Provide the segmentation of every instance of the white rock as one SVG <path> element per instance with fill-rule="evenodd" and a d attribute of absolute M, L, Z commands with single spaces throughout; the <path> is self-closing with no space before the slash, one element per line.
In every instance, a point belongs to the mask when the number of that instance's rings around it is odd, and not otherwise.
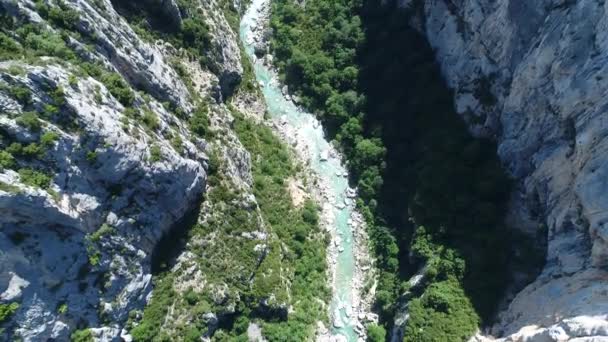
<path fill-rule="evenodd" d="M 321 151 L 319 160 L 322 161 L 327 161 L 329 157 L 329 152 L 326 150 L 322 151 Z"/>
<path fill-rule="evenodd" d="M 0 295 L 0 300 L 8 302 L 19 300 L 22 294 L 23 289 L 29 286 L 30 282 L 20 277 L 13 272 L 8 272 L 10 279 L 8 283 L 6 290 Z"/>

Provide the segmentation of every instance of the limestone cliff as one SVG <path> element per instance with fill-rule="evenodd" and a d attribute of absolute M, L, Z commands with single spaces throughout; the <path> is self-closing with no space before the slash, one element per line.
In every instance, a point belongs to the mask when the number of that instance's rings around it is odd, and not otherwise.
<path fill-rule="evenodd" d="M 421 15 L 416 23 L 436 51 L 436 58 L 450 87 L 454 89 L 456 106 L 474 134 L 493 137 L 498 143 L 498 154 L 519 185 L 509 216 L 512 226 L 534 234 L 536 229 L 546 229 L 547 245 L 546 265 L 539 277 L 516 296 L 506 311 L 502 312 L 498 323 L 487 333 L 511 341 L 553 341 L 605 339 L 608 334 L 608 228 L 607 163 L 605 153 L 608 147 L 607 130 L 608 81 L 606 77 L 608 44 L 608 4 L 591 0 L 562 1 L 558 0 L 528 1 L 504 0 L 430 0 L 425 2 L 401 1 L 404 7 L 418 6 Z"/>
<path fill-rule="evenodd" d="M 66 340 L 75 329 L 94 327 L 92 334 L 102 340 L 115 340 L 126 333 L 123 329 L 131 311 L 144 306 L 152 290 L 151 280 L 152 258 L 159 241 L 199 205 L 206 187 L 208 159 L 206 153 L 208 143 L 190 131 L 188 122 L 200 99 L 220 94 L 231 95 L 242 74 L 241 58 L 236 36 L 214 1 L 204 1 L 204 12 L 210 20 L 209 66 L 196 66 L 207 71 L 193 84 L 185 81 L 183 65 L 189 63 L 183 52 L 166 43 L 143 39 L 115 9 L 111 0 L 86 1 L 82 0 L 56 1 L 0 0 L 1 21 L 9 35 L 2 35 L 3 50 L 23 52 L 21 57 L 2 56 L 0 64 L 0 258 L 0 304 L 19 303 L 19 308 L 1 324 L 0 340 L 20 338 L 25 341 Z M 248 182 L 248 154 L 229 144 L 225 153 L 235 182 Z M 174 26 L 187 16 L 174 1 L 141 1 L 159 5 Z M 227 112 L 221 96 L 216 96 L 218 102 L 209 106 L 210 114 Z"/>

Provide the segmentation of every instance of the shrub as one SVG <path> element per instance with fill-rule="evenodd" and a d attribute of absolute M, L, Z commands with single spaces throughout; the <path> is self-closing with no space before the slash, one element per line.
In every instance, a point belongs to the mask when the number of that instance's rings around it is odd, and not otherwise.
<path fill-rule="evenodd" d="M 125 106 L 130 106 L 134 103 L 135 96 L 129 86 L 119 74 L 115 73 L 108 73 L 110 72 L 101 74 L 100 80 L 106 87 L 111 94 L 122 104 Z M 95 71 L 96 73 L 99 71 Z"/>
<path fill-rule="evenodd" d="M 44 189 L 49 189 L 51 181 L 51 177 L 41 172 L 31 169 L 27 169 L 23 168 L 18 171 L 20 177 L 20 181 L 25 184 L 30 186 L 39 188 Z"/>
<path fill-rule="evenodd" d="M 106 73 L 106 72 L 102 65 L 99 63 L 85 62 L 79 64 L 80 67 L 85 73 L 94 78 L 97 79 L 102 78 L 100 77 Z"/>
<path fill-rule="evenodd" d="M 6 321 L 16 312 L 19 307 L 19 304 L 15 302 L 8 304 L 0 304 L 0 324 L 5 322 Z"/>
<path fill-rule="evenodd" d="M 48 12 L 48 19 L 54 24 L 60 27 L 71 30 L 75 30 L 75 26 L 79 21 L 79 16 L 78 12 L 70 8 L 62 1 L 58 1 L 57 6 L 52 6 Z"/>
<path fill-rule="evenodd" d="M 22 33 L 26 33 L 24 41 L 24 45 L 33 51 L 34 55 L 43 56 L 53 56 L 69 60 L 75 60 L 76 56 L 72 50 L 66 46 L 65 41 L 58 34 L 48 31 L 44 31 L 42 28 L 29 26 L 24 25 Z"/>
<path fill-rule="evenodd" d="M 127 107 L 122 114 L 128 118 L 134 119 L 139 117 L 139 111 L 136 109 L 132 107 Z"/>
<path fill-rule="evenodd" d="M 77 330 L 72 333 L 71 337 L 71 341 L 74 342 L 93 342 L 94 340 L 93 336 L 90 330 L 88 329 L 84 329 L 82 330 Z"/>
<path fill-rule="evenodd" d="M 150 161 L 154 162 L 158 162 L 162 160 L 162 153 L 161 148 L 157 145 L 152 145 L 150 148 Z"/>
<path fill-rule="evenodd" d="M 201 341 L 202 334 L 200 330 L 198 328 L 194 327 L 188 327 L 186 331 L 185 336 L 184 338 L 186 342 L 196 342 Z"/>
<path fill-rule="evenodd" d="M 184 298 L 188 304 L 192 306 L 196 305 L 199 300 L 199 296 L 198 295 L 194 290 L 190 289 L 184 294 Z"/>
<path fill-rule="evenodd" d="M 386 330 L 381 326 L 375 324 L 371 324 L 367 326 L 367 341 L 370 342 L 385 342 L 386 338 Z"/>
<path fill-rule="evenodd" d="M 64 89 L 60 86 L 57 86 L 50 94 L 51 98 L 52 98 L 55 105 L 55 106 L 60 107 L 64 105 L 65 103 L 65 93 Z"/>
<path fill-rule="evenodd" d="M 183 141 L 180 136 L 178 132 L 171 140 L 171 143 L 174 148 L 177 152 L 181 154 L 183 152 L 184 146 Z"/>
<path fill-rule="evenodd" d="M 113 234 L 114 230 L 114 228 L 109 225 L 105 224 L 102 224 L 100 228 L 92 234 L 91 233 L 90 238 L 89 238 L 91 242 L 96 242 L 100 241 L 102 237 L 112 234 Z"/>
<path fill-rule="evenodd" d="M 2 32 L 0 32 L 0 60 L 17 59 L 15 58 L 22 54 L 22 48 L 15 42 L 16 41 Z M 1 19 L 4 20 L 4 18 Z"/>
<path fill-rule="evenodd" d="M 191 117 L 189 121 L 190 130 L 196 135 L 201 138 L 205 137 L 209 130 L 210 123 L 208 115 L 208 107 L 203 105 L 196 108 Z"/>
<path fill-rule="evenodd" d="M 210 39 L 207 26 L 201 16 L 197 16 L 185 19 L 182 23 L 181 31 L 181 35 L 183 46 L 184 47 L 192 49 L 195 53 L 199 54 L 209 45 Z"/>
<path fill-rule="evenodd" d="M 172 304 L 175 296 L 175 292 L 173 289 L 173 276 L 167 276 L 167 277 L 156 283 L 155 290 L 153 294 L 151 302 L 147 305 L 144 311 L 144 319 L 134 328 L 130 332 L 135 342 L 143 342 L 152 341 L 158 335 L 160 328 L 164 321 L 167 311 Z"/>
<path fill-rule="evenodd" d="M 24 240 L 30 236 L 29 234 L 21 232 L 15 232 L 11 234 L 8 236 L 15 245 L 20 245 Z"/>
<path fill-rule="evenodd" d="M 22 76 L 26 74 L 27 72 L 25 68 L 19 65 L 10 65 L 7 70 L 8 73 L 14 76 Z"/>
<path fill-rule="evenodd" d="M 17 142 L 13 142 L 6 148 L 6 152 L 7 152 L 12 155 L 22 155 L 23 151 L 23 146 L 22 144 Z"/>
<path fill-rule="evenodd" d="M 77 87 L 78 83 L 78 79 L 75 75 L 71 74 L 70 76 L 69 74 L 68 81 L 69 85 L 74 88 Z"/>
<path fill-rule="evenodd" d="M 13 156 L 9 153 L 5 151 L 0 151 L 0 172 L 4 169 L 12 169 L 15 165 L 15 160 Z"/>
<path fill-rule="evenodd" d="M 30 104 L 31 102 L 31 92 L 28 87 L 20 86 L 14 86 L 9 88 L 9 91 L 12 96 L 21 104 L 25 106 Z"/>
<path fill-rule="evenodd" d="M 99 264 L 101 257 L 99 251 L 92 251 L 92 253 L 90 253 L 88 258 L 90 265 L 95 266 L 96 266 Z"/>
<path fill-rule="evenodd" d="M 95 163 L 97 159 L 97 152 L 94 150 L 90 151 L 89 150 L 86 154 L 86 158 L 89 163 Z"/>
<path fill-rule="evenodd" d="M 34 158 L 41 157 L 44 152 L 42 148 L 36 143 L 31 143 L 25 146 L 19 143 L 15 142 L 7 147 L 6 151 L 14 156 L 21 156 L 29 158 Z"/>
<path fill-rule="evenodd" d="M 49 147 L 53 145 L 59 139 L 59 135 L 55 132 L 51 131 L 46 131 L 41 137 L 40 142 L 42 146 Z"/>
<path fill-rule="evenodd" d="M 160 128 L 160 122 L 158 117 L 153 111 L 146 109 L 143 111 L 143 115 L 142 120 L 146 127 L 154 131 Z"/>
<path fill-rule="evenodd" d="M 22 155 L 31 158 L 35 158 L 40 157 L 44 154 L 44 150 L 38 144 L 34 143 L 30 143 L 22 149 Z"/>
<path fill-rule="evenodd" d="M 56 106 L 48 104 L 45 104 L 43 109 L 42 116 L 45 118 L 50 118 L 54 115 L 58 114 L 59 112 L 59 108 Z"/>
<path fill-rule="evenodd" d="M 26 112 L 19 116 L 16 120 L 17 124 L 23 127 L 25 127 L 32 131 L 38 131 L 40 130 L 42 126 L 41 121 L 40 121 L 36 112 Z"/>
<path fill-rule="evenodd" d="M 319 220 L 318 215 L 318 209 L 314 203 L 313 201 L 307 200 L 303 208 L 302 215 L 303 220 L 310 225 L 317 225 Z"/>

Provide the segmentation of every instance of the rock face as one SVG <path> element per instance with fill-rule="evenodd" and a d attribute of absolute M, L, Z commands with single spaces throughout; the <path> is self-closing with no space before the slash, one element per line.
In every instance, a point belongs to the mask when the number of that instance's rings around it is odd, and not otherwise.
<path fill-rule="evenodd" d="M 191 210 L 198 207 L 206 187 L 208 157 L 205 153 L 206 142 L 191 134 L 186 122 L 194 107 L 193 95 L 174 69 L 163 46 L 156 46 L 141 39 L 115 10 L 109 0 L 85 1 L 64 1 L 66 7 L 79 15 L 72 32 L 64 32 L 68 48 L 77 55 L 78 62 L 43 56 L 29 60 L 19 59 L 0 62 L 0 152 L 21 146 L 11 167 L 0 167 L 0 304 L 17 302 L 21 305 L 0 330 L 0 340 L 11 340 L 18 337 L 25 341 L 68 340 L 73 330 L 92 326 L 91 332 L 97 339 L 107 341 L 118 339 L 131 310 L 143 308 L 151 293 L 151 259 L 158 242 Z M 211 61 L 219 64 L 219 74 L 212 77 L 240 79 L 242 71 L 238 46 L 234 35 L 227 24 L 214 29 L 215 34 L 230 48 L 220 49 L 222 57 Z M 27 22 L 39 23 L 44 30 L 55 32 L 56 28 L 40 16 L 33 2 L 26 0 L 0 0 L 0 12 Z M 81 69 L 84 62 L 96 63 L 117 80 L 100 82 Z M 181 16 L 174 1 L 157 1 L 177 20 Z M 37 170 L 48 176 L 48 182 L 27 175 L 27 170 Z M 249 175 L 247 165 L 234 165 L 235 173 Z M 227 23 L 220 12 L 209 12 L 215 19 Z M 37 112 L 34 123 L 24 123 L 32 112 Z M 24 152 L 33 143 L 40 149 L 33 153 Z M 28 95 L 26 100 L 18 95 L 17 90 Z M 126 92 L 130 94 L 130 99 L 120 99 Z M 127 89 L 117 90 L 122 82 Z M 48 2 L 49 6 L 57 6 L 57 2 Z"/>
<path fill-rule="evenodd" d="M 558 1 L 476 0 L 431 0 L 423 3 L 423 30 L 433 48 L 448 83 L 455 91 L 455 104 L 475 135 L 493 136 L 499 144 L 498 154 L 510 172 L 519 182 L 520 187 L 514 207 L 526 207 L 528 216 L 512 212 L 517 227 L 531 233 L 539 226 L 546 226 L 548 243 L 546 266 L 538 278 L 517 295 L 490 333 L 496 337 L 506 336 L 507 341 L 564 341 L 568 339 L 607 335 L 608 291 L 608 195 L 608 163 L 605 155 L 608 148 L 608 121 L 606 117 L 608 82 L 605 76 L 608 65 L 604 57 L 608 51 L 608 3 L 589 0 Z M 412 1 L 402 1 L 403 6 L 411 6 Z"/>
<path fill-rule="evenodd" d="M 162 14 L 165 21 L 170 27 L 171 29 L 176 30 L 180 28 L 182 21 L 182 17 L 178 4 L 173 0 L 143 0 L 142 3 L 146 6 L 153 8 L 157 8 L 160 13 Z"/>
<path fill-rule="evenodd" d="M 217 0 L 201 1 L 202 7 L 210 29 L 212 48 L 208 53 L 211 63 L 210 69 L 219 77 L 219 84 L 223 100 L 233 94 L 236 86 L 240 83 L 243 72 L 243 67 L 241 63 L 241 54 L 237 36 L 231 28 L 226 18 L 222 15 L 212 15 L 221 12 Z"/>

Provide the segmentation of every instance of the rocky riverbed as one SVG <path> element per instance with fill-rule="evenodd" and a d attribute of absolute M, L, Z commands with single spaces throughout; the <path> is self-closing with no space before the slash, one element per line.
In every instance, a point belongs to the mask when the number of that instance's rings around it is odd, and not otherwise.
<path fill-rule="evenodd" d="M 374 286 L 367 293 L 363 293 L 364 282 L 368 279 L 373 279 L 373 261 L 368 252 L 368 240 L 363 219 L 356 209 L 357 190 L 348 186 L 348 173 L 343 164 L 343 158 L 334 146 L 326 140 L 320 123 L 315 117 L 298 106 L 298 97 L 290 95 L 288 87 L 281 85 L 277 77 L 277 73 L 272 66 L 272 55 L 268 54 L 267 41 L 269 36 L 267 26 L 270 2 L 266 0 L 254 0 L 241 25 L 241 39 L 245 42 L 247 52 L 253 60 L 257 78 L 267 101 L 271 127 L 291 146 L 308 171 L 308 191 L 322 207 L 321 223 L 331 235 L 331 242 L 328 247 L 328 260 L 331 284 L 334 295 L 331 308 L 332 325 L 331 329 L 319 322 L 317 340 L 322 341 L 351 341 L 364 340 L 366 336 L 365 325 L 379 318 L 370 311 Z"/>

